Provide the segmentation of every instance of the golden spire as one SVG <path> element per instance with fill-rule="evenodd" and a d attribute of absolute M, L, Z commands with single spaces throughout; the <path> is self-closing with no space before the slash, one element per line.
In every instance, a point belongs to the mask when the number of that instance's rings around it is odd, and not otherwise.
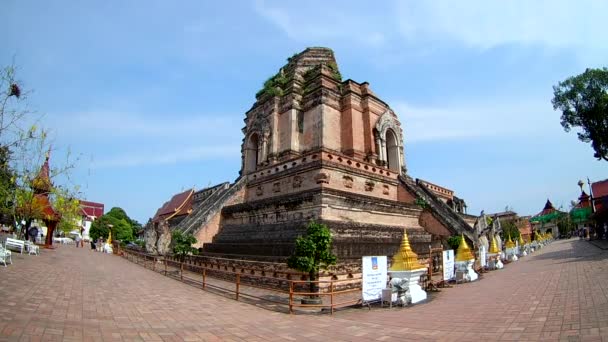
<path fill-rule="evenodd" d="M 510 234 L 508 234 L 508 239 L 505 244 L 506 249 L 507 248 L 511 248 L 515 247 L 515 243 L 512 240 Z"/>
<path fill-rule="evenodd" d="M 408 237 L 406 232 L 404 231 L 403 239 L 400 246 L 400 250 L 393 257 L 393 262 L 390 271 L 409 271 L 424 268 L 426 268 L 426 265 L 419 263 L 417 254 L 412 250 L 409 241 Z"/>
<path fill-rule="evenodd" d="M 462 233 L 461 236 L 461 240 L 457 250 L 455 261 L 459 262 L 464 261 L 474 260 L 475 258 L 470 249 Z"/>
<path fill-rule="evenodd" d="M 109 235 L 107 242 L 109 244 L 113 243 L 112 242 L 112 233 L 110 230 Z"/>
<path fill-rule="evenodd" d="M 495 235 L 493 235 L 491 243 L 489 250 L 489 253 L 492 254 L 496 254 L 500 253 Z"/>
<path fill-rule="evenodd" d="M 525 242 L 523 238 L 523 235 L 520 233 L 519 237 L 518 242 L 520 246 L 524 246 L 525 244 Z"/>

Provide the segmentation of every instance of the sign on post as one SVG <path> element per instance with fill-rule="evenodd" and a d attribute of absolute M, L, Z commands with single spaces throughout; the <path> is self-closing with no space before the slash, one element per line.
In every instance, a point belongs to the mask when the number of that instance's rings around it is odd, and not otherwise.
<path fill-rule="evenodd" d="M 455 275 L 454 251 L 455 250 L 444 250 L 443 253 L 443 279 L 444 281 L 448 281 L 454 279 Z"/>
<path fill-rule="evenodd" d="M 482 268 L 487 266 L 487 254 L 485 248 L 485 246 L 481 245 L 479 249 L 479 255 L 480 265 Z"/>
<path fill-rule="evenodd" d="M 387 284 L 387 256 L 364 256 L 362 259 L 362 298 L 364 302 L 381 300 L 382 290 L 386 288 Z"/>

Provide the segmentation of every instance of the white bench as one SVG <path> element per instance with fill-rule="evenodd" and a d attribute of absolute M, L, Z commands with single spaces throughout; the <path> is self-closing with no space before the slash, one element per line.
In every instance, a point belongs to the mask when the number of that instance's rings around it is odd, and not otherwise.
<path fill-rule="evenodd" d="M 29 255 L 38 255 L 40 254 L 39 250 L 39 246 L 38 246 L 30 241 L 25 241 L 25 245 L 26 249 L 27 250 Z"/>
<path fill-rule="evenodd" d="M 5 242 L 5 248 L 8 249 L 9 247 L 12 248 L 18 249 L 22 255 L 25 246 L 25 242 L 22 240 L 15 239 L 11 238 L 7 238 Z"/>
<path fill-rule="evenodd" d="M 12 265 L 11 251 L 7 250 L 1 245 L 0 246 L 0 262 L 2 262 L 6 268 L 7 265 L 6 262 L 8 259 L 10 264 L 11 263 Z"/>

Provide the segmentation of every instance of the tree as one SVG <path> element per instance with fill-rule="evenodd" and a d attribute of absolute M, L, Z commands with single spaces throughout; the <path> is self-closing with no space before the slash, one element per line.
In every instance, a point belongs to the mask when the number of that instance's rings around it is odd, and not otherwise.
<path fill-rule="evenodd" d="M 99 238 L 108 238 L 110 230 L 114 239 L 125 242 L 129 241 L 133 241 L 133 232 L 132 221 L 123 209 L 118 207 L 113 207 L 109 212 L 103 215 L 93 222 L 90 229 L 89 234 L 92 239 L 95 240 Z"/>
<path fill-rule="evenodd" d="M 332 237 L 329 229 L 326 225 L 312 221 L 307 225 L 306 235 L 296 238 L 294 253 L 287 259 L 287 265 L 291 268 L 299 271 L 308 273 L 310 282 L 310 292 L 314 293 L 318 292 L 318 287 L 316 283 L 318 273 L 321 268 L 326 269 L 328 266 L 336 263 L 337 257 L 331 253 Z M 316 297 L 314 294 L 310 297 Z"/>
<path fill-rule="evenodd" d="M 507 240 L 509 236 L 511 237 L 512 241 L 516 241 L 519 237 L 520 236 L 520 232 L 517 226 L 515 221 L 511 220 L 502 224 L 502 229 L 503 239 Z"/>
<path fill-rule="evenodd" d="M 608 161 L 608 68 L 600 69 L 586 69 L 584 73 L 567 79 L 553 87 L 555 97 L 552 99 L 553 109 L 562 111 L 561 124 L 568 133 L 572 127 L 580 127 L 582 131 L 577 133 L 579 140 L 587 143 L 591 142 L 596 159 Z"/>
<path fill-rule="evenodd" d="M 65 165 L 56 166 L 51 170 L 47 163 L 51 150 L 46 131 L 37 127 L 34 123 L 39 120 L 28 107 L 26 99 L 29 92 L 22 90 L 17 79 L 14 66 L 10 66 L 0 69 L 0 213 L 11 218 L 11 223 L 20 222 L 25 222 L 19 233 L 24 238 L 33 221 L 37 220 L 47 222 L 48 229 L 47 244 L 52 242 L 52 231 L 58 219 L 65 229 L 77 219 L 79 209 L 74 199 L 79 190 L 76 185 L 72 190 L 66 185 L 61 186 L 52 184 L 51 180 L 60 175 L 69 181 L 69 171 L 75 167 L 75 161 L 71 161 L 69 151 Z M 38 177 L 44 165 L 46 165 L 46 171 L 43 184 L 34 184 L 43 178 Z"/>
<path fill-rule="evenodd" d="M 173 247 L 172 248 L 173 253 L 181 260 L 183 261 L 186 256 L 191 254 L 195 255 L 198 254 L 198 249 L 191 246 L 197 242 L 197 240 L 191 233 L 185 234 L 180 231 L 176 230 L 172 232 L 172 238 L 171 243 Z"/>

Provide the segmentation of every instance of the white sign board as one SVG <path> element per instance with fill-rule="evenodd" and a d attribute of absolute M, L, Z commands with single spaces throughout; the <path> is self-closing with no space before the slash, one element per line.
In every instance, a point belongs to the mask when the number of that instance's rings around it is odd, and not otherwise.
<path fill-rule="evenodd" d="M 455 275 L 454 250 L 444 250 L 443 253 L 443 277 L 444 281 L 448 281 L 454 279 Z"/>
<path fill-rule="evenodd" d="M 387 256 L 364 256 L 362 259 L 362 297 L 363 301 L 370 301 L 381 300 L 382 289 L 387 287 Z"/>
<path fill-rule="evenodd" d="M 479 254 L 480 266 L 482 267 L 486 267 L 487 265 L 487 254 L 485 248 L 486 247 L 482 245 L 481 247 L 480 245 Z"/>

